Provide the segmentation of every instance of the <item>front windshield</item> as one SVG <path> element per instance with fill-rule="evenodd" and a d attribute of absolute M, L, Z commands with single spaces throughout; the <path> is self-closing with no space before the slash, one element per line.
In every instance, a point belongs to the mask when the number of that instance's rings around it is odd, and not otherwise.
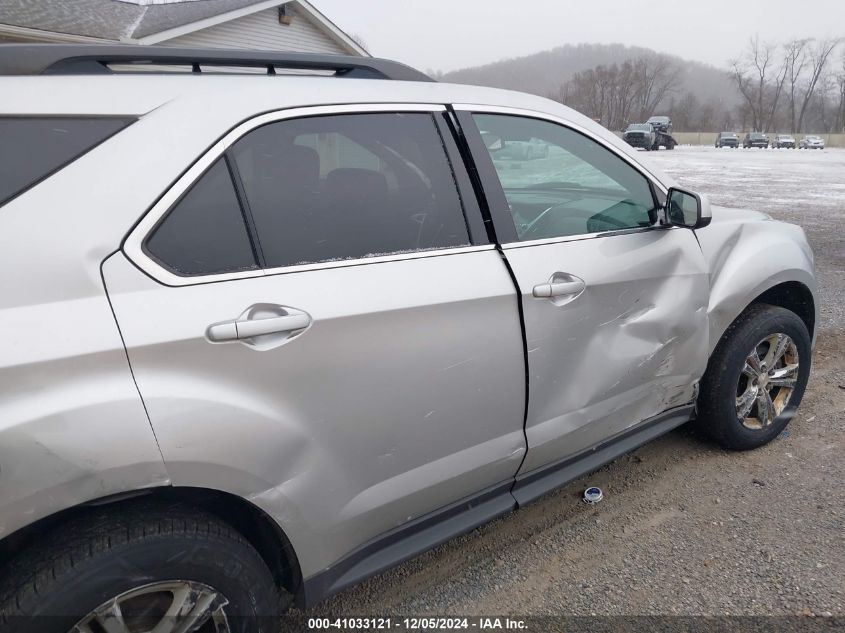
<path fill-rule="evenodd" d="M 630 124 L 627 129 L 630 131 L 651 131 L 651 124 Z"/>
<path fill-rule="evenodd" d="M 765 135 L 761 133 L 751 133 L 750 136 L 750 138 L 754 139 L 758 139 L 766 137 L 765 136 Z"/>

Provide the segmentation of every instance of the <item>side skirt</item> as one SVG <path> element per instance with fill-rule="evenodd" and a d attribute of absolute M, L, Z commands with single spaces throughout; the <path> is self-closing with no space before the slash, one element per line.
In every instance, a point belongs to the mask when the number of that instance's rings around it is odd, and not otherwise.
<path fill-rule="evenodd" d="M 419 555 L 451 539 L 512 511 L 573 480 L 592 471 L 687 422 L 692 416 L 694 409 L 693 404 L 664 412 L 580 454 L 518 477 L 405 524 L 368 542 L 333 565 L 303 582 L 296 600 L 299 607 L 308 608 L 354 584 Z"/>
<path fill-rule="evenodd" d="M 694 405 L 686 405 L 662 413 L 577 455 L 522 475 L 518 475 L 512 490 L 512 494 L 520 506 L 524 505 L 555 489 L 560 487 L 581 476 L 597 469 L 603 465 L 649 442 L 683 424 L 692 418 Z"/>
<path fill-rule="evenodd" d="M 500 485 L 414 520 L 370 541 L 346 556 L 334 565 L 304 581 L 297 597 L 297 606 L 308 608 L 350 586 L 423 553 L 455 537 L 470 531 L 500 516 L 516 509 L 517 505 L 510 493 L 513 481 L 509 480 Z"/>

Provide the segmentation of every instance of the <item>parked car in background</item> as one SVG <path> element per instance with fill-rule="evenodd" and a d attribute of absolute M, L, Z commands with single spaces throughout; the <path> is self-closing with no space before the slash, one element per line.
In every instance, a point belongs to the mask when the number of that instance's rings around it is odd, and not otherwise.
<path fill-rule="evenodd" d="M 531 160 L 548 157 L 549 147 L 547 143 L 535 138 L 525 140 L 509 140 L 503 143 L 503 147 L 497 154 L 497 158 L 505 158 L 513 160 Z"/>
<path fill-rule="evenodd" d="M 805 135 L 799 142 L 798 147 L 801 149 L 825 149 L 825 141 L 820 137 L 816 135 Z"/>
<path fill-rule="evenodd" d="M 518 508 L 689 421 L 730 449 L 754 449 L 778 437 L 793 417 L 807 385 L 819 309 L 812 251 L 801 228 L 753 211 L 718 208 L 649 165 L 615 134 L 559 103 L 529 94 L 434 82 L 420 71 L 383 59 L 277 52 L 78 45 L 0 45 L 0 268 L 5 271 L 0 302 L 0 633 L 272 633 L 280 627 L 278 614 L 294 603 L 302 608 Z M 756 467 L 746 458 L 734 467 L 750 477 Z M 197 68 L 197 73 L 165 73 L 173 65 Z M 497 160 L 509 148 L 519 148 L 520 159 Z M 313 77 L 276 71 L 318 71 Z"/>
<path fill-rule="evenodd" d="M 754 147 L 761 148 L 768 148 L 769 144 L 769 137 L 764 133 L 752 132 L 746 134 L 743 143 L 743 148 L 750 148 Z"/>
<path fill-rule="evenodd" d="M 783 148 L 787 148 L 794 149 L 796 146 L 795 138 L 790 135 L 786 134 L 776 134 L 771 144 L 773 148 L 778 149 Z"/>
<path fill-rule="evenodd" d="M 657 132 L 661 132 L 670 135 L 672 134 L 672 122 L 670 117 L 665 115 L 656 115 L 651 117 L 647 121 L 647 123 L 651 124 Z"/>
<path fill-rule="evenodd" d="M 635 123 L 629 125 L 623 133 L 623 140 L 633 147 L 643 148 L 649 151 L 653 148 L 656 136 L 653 126 L 649 123 Z"/>
<path fill-rule="evenodd" d="M 715 143 L 716 148 L 728 147 L 735 148 L 739 147 L 739 138 L 737 134 L 733 132 L 720 132 L 717 136 Z"/>

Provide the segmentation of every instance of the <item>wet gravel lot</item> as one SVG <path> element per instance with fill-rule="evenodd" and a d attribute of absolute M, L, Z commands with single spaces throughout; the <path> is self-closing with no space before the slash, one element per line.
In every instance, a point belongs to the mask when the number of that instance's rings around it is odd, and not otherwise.
<path fill-rule="evenodd" d="M 745 453 L 726 452 L 684 427 L 522 509 L 341 594 L 316 609 L 308 615 L 392 615 L 690 614 L 719 615 L 845 615 L 845 302 L 845 150 L 735 150 L 684 146 L 643 156 L 691 189 L 710 194 L 714 204 L 748 207 L 803 226 L 814 249 L 822 297 L 821 324 L 811 380 L 798 416 L 779 439 L 762 449 Z M 579 495 L 588 484 L 602 486 L 606 499 L 595 507 L 582 504 Z"/>

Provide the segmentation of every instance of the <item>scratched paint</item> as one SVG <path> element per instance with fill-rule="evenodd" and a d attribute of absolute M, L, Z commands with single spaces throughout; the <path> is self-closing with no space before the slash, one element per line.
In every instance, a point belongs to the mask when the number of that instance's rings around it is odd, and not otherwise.
<path fill-rule="evenodd" d="M 706 366 L 708 274 L 704 257 L 691 230 L 673 229 L 505 250 L 520 285 L 529 346 L 530 391 L 526 430 L 529 448 L 522 474 L 579 452 L 647 418 L 692 400 L 695 384 Z M 586 281 L 586 290 L 570 303 L 558 304 L 532 296 L 532 287 L 555 273 L 575 276 Z"/>

